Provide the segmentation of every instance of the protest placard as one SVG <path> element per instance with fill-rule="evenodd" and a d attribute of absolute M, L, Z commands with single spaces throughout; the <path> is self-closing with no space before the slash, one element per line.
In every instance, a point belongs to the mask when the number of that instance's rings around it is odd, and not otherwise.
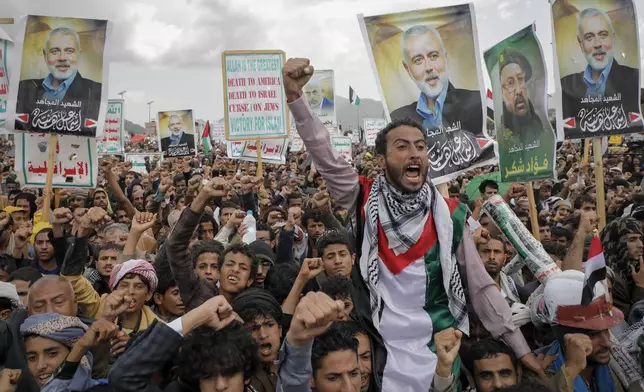
<path fill-rule="evenodd" d="M 484 136 L 485 112 L 483 101 L 485 88 L 480 61 L 473 3 L 459 5 L 366 17 L 362 15 L 358 17 L 362 33 L 379 89 L 388 122 L 408 118 L 420 124 L 425 131 L 428 139 L 428 153 L 430 165 L 430 175 L 434 184 L 440 184 L 456 177 L 464 171 L 495 162 L 493 143 Z M 428 69 L 433 69 L 431 75 L 426 74 Z M 369 135 L 365 135 L 367 141 L 371 142 Z"/>
<path fill-rule="evenodd" d="M 365 118 L 364 121 L 364 128 L 363 126 L 365 137 L 365 142 L 368 147 L 375 147 L 375 142 L 378 132 L 386 126 L 387 122 L 385 119 L 381 119 Z"/>
<path fill-rule="evenodd" d="M 162 157 L 162 155 L 157 153 L 158 154 L 126 154 L 125 160 L 132 163 L 132 168 L 131 170 L 141 174 L 147 174 L 146 161 L 146 157 L 151 163 L 156 156 L 160 160 Z"/>
<path fill-rule="evenodd" d="M 98 158 L 96 139 L 89 137 L 66 136 L 59 136 L 54 156 L 52 187 L 61 187 L 94 188 L 97 186 Z M 22 133 L 15 135 L 16 149 L 16 155 L 15 168 L 19 181 L 25 186 L 45 188 L 48 168 L 49 145 L 50 135 L 46 134 Z"/>
<path fill-rule="evenodd" d="M 335 97 L 334 78 L 334 74 L 333 70 L 315 70 L 311 78 L 303 88 L 303 93 L 312 111 L 323 123 L 328 128 L 337 125 L 336 116 Z"/>
<path fill-rule="evenodd" d="M 226 145 L 227 151 L 227 156 L 232 159 L 238 159 L 242 154 L 244 150 L 245 145 L 245 141 L 227 141 Z"/>
<path fill-rule="evenodd" d="M 290 150 L 292 152 L 298 152 L 302 151 L 305 147 L 302 139 L 298 137 L 296 138 L 294 138 L 291 143 Z"/>
<path fill-rule="evenodd" d="M 8 129 L 38 133 L 53 133 L 66 135 L 95 137 L 104 126 L 104 118 L 107 108 L 107 90 L 109 66 L 109 60 L 107 56 L 109 43 L 110 23 L 104 20 L 29 15 L 20 19 L 15 45 L 17 55 L 12 58 L 10 68 L 15 71 L 10 74 L 10 97 Z"/>
<path fill-rule="evenodd" d="M 217 121 L 211 123 L 211 130 L 210 137 L 211 141 L 216 142 L 223 140 L 225 140 L 225 124 L 222 122 Z"/>
<path fill-rule="evenodd" d="M 352 163 L 352 143 L 351 138 L 347 137 L 335 136 L 331 138 L 333 147 L 347 162 Z"/>
<path fill-rule="evenodd" d="M 498 149 L 500 176 L 501 182 L 523 182 L 554 177 L 555 151 L 555 134 L 548 119 L 547 102 L 547 71 L 540 44 L 535 34 L 534 25 L 530 25 L 498 43 L 484 53 L 484 57 L 492 85 L 496 134 Z"/>
<path fill-rule="evenodd" d="M 10 48 L 13 44 L 9 37 L 4 30 L 0 28 L 0 134 L 7 134 L 8 111 L 9 105 L 9 93 L 8 64 L 8 55 Z"/>
<path fill-rule="evenodd" d="M 159 136 L 159 142 L 160 150 L 164 157 L 175 157 L 196 155 L 195 144 L 195 125 L 193 118 L 192 110 L 175 110 L 173 111 L 162 111 L 157 113 L 157 133 Z"/>
<path fill-rule="evenodd" d="M 225 120 L 226 140 L 248 140 L 281 139 L 288 137 L 289 131 L 289 120 L 287 104 L 283 89 L 282 68 L 285 61 L 285 54 L 281 51 L 224 51 L 222 55 L 222 66 L 224 90 Z"/>
<path fill-rule="evenodd" d="M 551 0 L 551 9 L 553 20 L 553 45 L 555 61 L 555 84 L 557 95 L 557 131 L 568 139 L 574 139 L 625 134 L 642 131 L 643 125 L 640 104 L 640 53 L 637 14 L 632 0 L 599 0 L 591 2 L 584 0 Z M 573 9 L 577 12 L 561 12 L 562 9 Z"/>
<path fill-rule="evenodd" d="M 356 145 L 360 144 L 361 138 L 361 132 L 358 128 L 358 130 L 355 129 L 351 131 L 351 137 L 352 143 Z M 375 143 L 375 138 L 374 141 Z"/>
<path fill-rule="evenodd" d="M 261 158 L 264 163 L 284 164 L 286 160 L 286 152 L 289 140 L 287 139 L 270 139 L 260 141 L 260 146 Z M 243 151 L 239 159 L 247 161 L 257 162 L 258 160 L 257 143 L 252 141 L 246 141 L 244 147 Z"/>
<path fill-rule="evenodd" d="M 105 118 L 105 124 L 103 130 L 103 136 L 97 138 L 97 147 L 99 155 L 111 155 L 115 154 L 119 155 L 123 153 L 124 113 L 123 115 L 124 104 L 124 100 L 108 100 L 107 111 Z"/>

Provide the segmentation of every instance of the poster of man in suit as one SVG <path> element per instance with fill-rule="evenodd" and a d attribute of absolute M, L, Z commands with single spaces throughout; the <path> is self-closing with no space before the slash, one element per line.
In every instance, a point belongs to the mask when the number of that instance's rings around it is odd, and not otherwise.
<path fill-rule="evenodd" d="M 637 20 L 632 0 L 601 0 L 591 3 L 581 0 L 552 0 L 553 30 L 556 66 L 555 82 L 559 99 L 558 129 L 563 130 L 564 137 L 573 139 L 641 132 L 643 126 L 640 109 L 640 62 Z"/>
<path fill-rule="evenodd" d="M 470 4 L 453 6 L 374 16 L 358 16 L 363 35 L 389 121 L 409 119 L 421 125 L 429 137 L 429 147 L 430 169 L 433 180 L 438 183 L 454 178 L 464 169 L 480 166 L 492 162 L 494 155 L 491 141 L 485 138 L 483 131 L 485 115 L 483 100 L 484 84 L 479 56 L 478 41 L 474 19 L 474 7 Z"/>
<path fill-rule="evenodd" d="M 328 128 L 336 124 L 335 99 L 334 78 L 334 74 L 333 70 L 315 70 L 312 78 L 303 88 L 303 92 L 307 99 L 311 109 Z"/>
<path fill-rule="evenodd" d="M 23 34 L 18 34 L 15 47 L 22 51 L 22 56 L 15 56 L 14 68 L 21 71 L 11 75 L 11 85 L 18 88 L 10 89 L 13 120 L 9 122 L 13 130 L 43 133 L 51 133 L 95 137 L 98 129 L 103 127 L 107 103 L 108 66 L 106 56 L 109 23 L 105 20 L 38 16 L 28 16 L 22 20 Z"/>
<path fill-rule="evenodd" d="M 160 147 L 164 157 L 175 157 L 195 155 L 195 139 L 194 124 L 192 110 L 176 110 L 174 111 L 168 111 L 158 112 L 157 119 L 158 133 L 160 140 Z"/>

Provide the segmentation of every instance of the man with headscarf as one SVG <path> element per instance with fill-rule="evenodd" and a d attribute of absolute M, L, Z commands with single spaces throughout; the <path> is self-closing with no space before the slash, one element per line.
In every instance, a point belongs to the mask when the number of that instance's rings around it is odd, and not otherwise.
<path fill-rule="evenodd" d="M 644 247 L 642 242 L 644 233 L 639 222 L 635 219 L 630 217 L 622 217 L 610 222 L 601 232 L 602 244 L 606 261 L 606 265 L 614 271 L 615 277 L 612 294 L 614 305 L 628 315 L 632 305 L 644 298 L 644 280 L 640 276 L 644 277 L 644 270 L 642 266 L 642 258 Z"/>
<path fill-rule="evenodd" d="M 25 342 L 26 354 L 29 371 L 43 391 L 51 392 L 82 391 L 88 391 L 99 383 L 92 378 L 93 355 L 88 351 L 103 341 L 109 341 L 118 331 L 114 324 L 102 319 L 96 321 L 88 328 L 80 319 L 55 313 L 45 313 L 31 316 L 21 325 L 20 330 Z"/>

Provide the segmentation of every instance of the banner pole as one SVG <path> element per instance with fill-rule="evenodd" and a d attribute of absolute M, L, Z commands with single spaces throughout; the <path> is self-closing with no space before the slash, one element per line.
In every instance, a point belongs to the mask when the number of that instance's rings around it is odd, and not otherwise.
<path fill-rule="evenodd" d="M 533 237 L 538 241 L 540 241 L 540 237 L 538 220 L 538 216 L 535 199 L 534 192 L 533 182 L 531 181 L 527 183 L 528 188 L 526 193 L 527 193 L 529 204 L 529 212 L 531 225 L 531 229 Z"/>
<path fill-rule="evenodd" d="M 595 174 L 597 213 L 599 217 L 599 230 L 601 231 L 606 225 L 605 189 L 604 182 L 603 162 L 602 155 L 601 141 L 599 137 L 595 137 L 593 140 L 594 170 Z"/>
<path fill-rule="evenodd" d="M 44 221 L 50 222 L 51 216 L 50 217 L 51 205 L 51 198 L 53 178 L 57 144 L 58 144 L 58 134 L 51 134 L 49 140 L 49 151 L 47 165 L 47 172 L 45 188 L 45 198 L 43 208 L 42 216 Z"/>
<path fill-rule="evenodd" d="M 256 176 L 258 177 L 262 177 L 263 175 L 262 155 L 261 152 L 261 143 L 258 139 L 256 142 L 257 163 L 257 169 Z"/>

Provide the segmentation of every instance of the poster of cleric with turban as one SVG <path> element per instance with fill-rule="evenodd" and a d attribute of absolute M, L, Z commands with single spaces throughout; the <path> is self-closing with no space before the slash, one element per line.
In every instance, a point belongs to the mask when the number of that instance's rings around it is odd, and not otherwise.
<path fill-rule="evenodd" d="M 108 44 L 109 23 L 105 20 L 39 16 L 28 16 L 21 19 L 21 33 L 17 34 L 15 47 L 23 53 L 15 57 L 12 69 L 21 70 L 11 74 L 10 108 L 14 121 L 10 121 L 10 126 L 15 130 L 42 133 L 53 133 L 94 137 L 105 123 L 104 117 L 107 109 L 108 64 L 106 55 Z"/>
<path fill-rule="evenodd" d="M 335 99 L 334 78 L 334 74 L 333 70 L 315 70 L 313 76 L 303 88 L 303 92 L 314 114 L 318 116 L 325 126 L 330 127 L 336 124 Z"/>
<path fill-rule="evenodd" d="M 643 125 L 640 108 L 640 61 L 637 18 L 632 0 L 551 0 L 553 23 L 555 66 L 555 84 L 558 96 L 557 121 L 558 129 L 567 139 L 573 139 L 641 132 Z"/>
<path fill-rule="evenodd" d="M 192 110 L 176 110 L 174 111 L 166 111 L 158 112 L 156 122 L 158 130 L 160 149 L 164 157 L 175 157 L 196 155 L 195 144 L 195 137 L 193 115 Z"/>
<path fill-rule="evenodd" d="M 484 57 L 493 90 L 496 138 L 498 149 L 499 164 L 502 182 L 523 182 L 554 177 L 555 149 L 555 134 L 548 120 L 547 109 L 547 73 L 540 44 L 535 34 L 534 25 L 530 25 L 500 42 L 484 53 Z"/>
<path fill-rule="evenodd" d="M 441 183 L 456 177 L 461 171 L 494 162 L 494 144 L 483 135 L 485 113 L 483 103 L 484 84 L 481 71 L 473 4 L 454 6 L 374 16 L 358 16 L 365 42 L 388 118 L 392 121 L 408 118 L 422 125 L 428 136 L 430 173 L 435 183 Z"/>

